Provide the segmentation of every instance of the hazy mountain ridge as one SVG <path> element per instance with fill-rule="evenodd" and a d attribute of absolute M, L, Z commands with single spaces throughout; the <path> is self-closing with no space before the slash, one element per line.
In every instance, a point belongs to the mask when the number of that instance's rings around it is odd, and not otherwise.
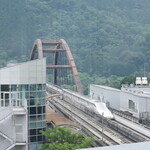
<path fill-rule="evenodd" d="M 70 47 L 75 58 L 78 69 L 81 72 L 85 72 L 91 75 L 95 74 L 99 76 L 109 76 L 113 75 L 122 76 L 133 74 L 136 72 L 141 72 L 145 63 L 148 69 L 149 63 L 148 58 L 145 57 L 149 51 L 146 43 L 149 42 L 147 38 L 150 32 L 150 22 L 149 15 L 150 9 L 150 4 L 148 0 L 139 1 L 137 0 L 112 0 L 114 1 L 106 0 L 54 0 L 27 0 L 23 1 L 13 0 L 6 0 L 0 2 L 1 13 L 0 14 L 1 21 L 0 22 L 0 36 L 1 40 L 0 44 L 1 56 L 1 65 L 5 64 L 5 61 L 12 59 L 18 59 L 23 55 L 29 55 L 31 49 L 33 44 L 34 40 L 38 38 L 52 40 L 63 38 L 66 40 Z"/>

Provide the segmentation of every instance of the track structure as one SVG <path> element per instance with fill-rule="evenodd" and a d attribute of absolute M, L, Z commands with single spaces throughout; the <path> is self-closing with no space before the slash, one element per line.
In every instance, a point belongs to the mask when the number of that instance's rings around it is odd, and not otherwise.
<path fill-rule="evenodd" d="M 52 77 L 51 82 L 56 85 L 62 86 L 63 85 L 67 85 L 66 81 L 70 80 L 68 79 L 72 74 L 74 82 L 74 83 L 76 87 L 76 91 L 82 94 L 83 92 L 82 87 L 78 73 L 73 56 L 69 47 L 66 41 L 63 39 L 58 40 L 54 41 L 47 41 L 39 39 L 37 39 L 34 43 L 34 44 L 31 51 L 30 60 L 39 59 L 43 59 L 41 58 L 46 57 L 47 59 L 47 64 L 46 66 L 47 70 L 52 70 Z M 71 70 L 71 74 L 70 72 L 67 72 L 67 70 Z M 47 73 L 50 73 L 50 71 L 47 71 Z"/>
<path fill-rule="evenodd" d="M 145 134 L 143 133 L 145 132 L 136 130 L 136 123 L 134 127 L 132 127 L 126 123 L 121 123 L 123 122 L 118 119 L 114 120 L 108 120 L 104 118 L 103 117 L 98 119 L 94 118 L 93 117 L 92 115 L 90 116 L 79 108 L 78 108 L 74 106 L 69 103 L 69 98 L 68 101 L 66 96 L 65 98 L 59 95 L 59 97 L 51 99 L 49 99 L 49 102 L 53 105 L 61 112 L 67 116 L 72 120 L 76 122 L 81 126 L 83 130 L 85 130 L 87 131 L 85 132 L 94 137 L 96 137 L 96 141 L 100 143 L 100 145 L 113 145 L 120 144 L 137 142 L 150 141 L 150 137 L 149 134 Z M 52 92 L 60 93 L 60 95 L 63 94 L 61 89 L 59 89 L 59 87 L 48 86 L 48 83 L 47 85 L 47 90 L 48 94 Z M 148 131 L 150 134 L 150 130 L 145 131 L 146 132 Z M 124 118 L 121 119 L 125 120 Z M 81 96 L 80 94 L 79 97 Z"/>
<path fill-rule="evenodd" d="M 72 106 L 68 103 L 65 101 L 61 101 L 61 100 L 57 98 L 52 98 L 54 99 L 49 100 L 49 104 L 50 103 L 54 106 L 65 115 L 69 117 L 72 120 L 79 124 L 81 128 L 81 130 L 90 136 L 94 137 L 98 146 L 118 145 L 119 144 L 131 143 L 133 142 L 127 139 L 127 138 L 116 132 L 104 126 L 104 124 L 99 122 L 88 115 L 84 112 L 77 108 Z"/>
<path fill-rule="evenodd" d="M 146 129 L 150 130 L 150 126 L 140 123 L 139 122 L 139 118 L 137 118 L 133 116 L 131 116 L 133 115 L 127 112 L 120 111 L 115 109 L 109 108 L 111 111 L 112 113 L 113 111 L 113 114 L 121 117 L 125 119 L 138 125 L 141 126 Z"/>

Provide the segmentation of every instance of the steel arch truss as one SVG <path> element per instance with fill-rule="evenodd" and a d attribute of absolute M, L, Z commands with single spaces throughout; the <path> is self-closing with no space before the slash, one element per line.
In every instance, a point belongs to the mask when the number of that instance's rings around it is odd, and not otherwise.
<path fill-rule="evenodd" d="M 70 69 L 72 70 L 72 74 L 74 79 L 74 84 L 75 82 L 77 92 L 81 93 L 82 95 L 82 88 L 80 80 L 78 73 L 73 56 L 68 45 L 64 39 L 62 39 L 55 41 L 45 41 L 38 39 L 34 42 L 34 44 L 31 53 L 30 60 L 39 59 L 43 59 L 41 58 L 48 56 L 44 54 L 51 53 L 53 53 L 53 63 L 48 64 L 48 60 L 47 63 L 46 69 L 53 69 L 53 83 L 57 85 L 57 73 L 58 69 Z M 64 53 L 66 54 L 66 58 L 68 61 L 67 65 L 65 64 L 60 64 L 58 63 L 59 59 L 58 55 L 60 54 L 58 53 Z M 47 48 L 44 48 L 45 47 Z M 51 48 L 52 47 L 54 48 Z"/>

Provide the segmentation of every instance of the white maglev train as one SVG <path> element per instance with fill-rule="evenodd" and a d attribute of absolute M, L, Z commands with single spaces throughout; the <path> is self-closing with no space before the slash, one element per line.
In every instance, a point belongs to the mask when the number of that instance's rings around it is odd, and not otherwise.
<path fill-rule="evenodd" d="M 70 90 L 63 89 L 62 93 L 63 93 L 64 100 L 79 108 L 84 111 L 91 115 L 97 115 L 95 116 L 100 115 L 101 117 L 103 116 L 105 118 L 110 119 L 114 119 L 114 117 L 110 110 L 107 108 L 106 104 L 97 100 L 91 99 L 89 99 L 89 98 L 82 95 L 80 95 L 77 93 L 69 91 Z"/>
<path fill-rule="evenodd" d="M 105 117 L 106 118 L 108 118 L 113 119 L 114 117 L 111 112 L 107 107 L 105 103 L 103 102 L 97 102 L 95 103 L 96 109 L 99 113 L 101 115 Z"/>

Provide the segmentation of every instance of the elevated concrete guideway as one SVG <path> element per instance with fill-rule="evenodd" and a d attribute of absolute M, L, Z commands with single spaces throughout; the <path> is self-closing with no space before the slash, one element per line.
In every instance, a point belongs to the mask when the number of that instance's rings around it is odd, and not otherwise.
<path fill-rule="evenodd" d="M 123 118 L 117 115 L 114 115 L 116 120 L 120 122 L 125 125 L 129 126 L 130 128 L 135 129 L 140 133 L 145 135 L 150 138 L 150 130 L 145 128 L 141 125 L 137 124 L 135 126 L 135 122 L 134 124 L 133 122 Z"/>
<path fill-rule="evenodd" d="M 77 124 L 76 124 L 72 121 L 67 118 L 63 115 L 54 111 L 49 105 L 48 103 L 46 106 L 46 121 L 49 122 L 53 121 L 55 124 L 55 125 L 59 126 L 66 125 L 70 126 L 74 126 L 78 128 Z"/>

